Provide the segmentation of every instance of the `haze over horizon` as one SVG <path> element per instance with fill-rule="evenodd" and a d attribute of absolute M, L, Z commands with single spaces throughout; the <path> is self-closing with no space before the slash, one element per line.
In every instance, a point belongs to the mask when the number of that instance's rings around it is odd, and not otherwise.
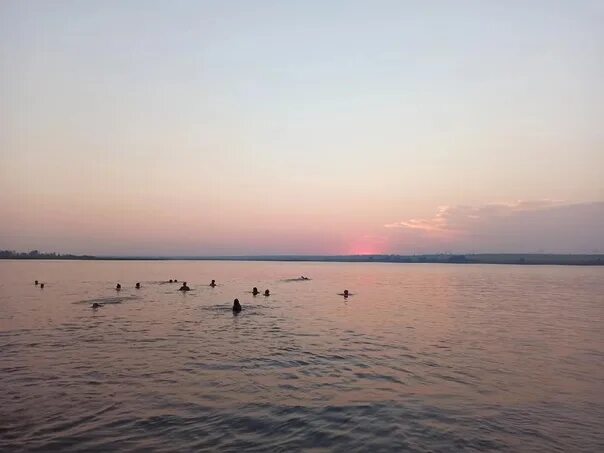
<path fill-rule="evenodd" d="M 604 88 L 604 5 L 597 1 L 486 1 L 482 2 L 314 1 L 183 1 L 25 2 L 9 0 L 0 5 L 0 249 L 55 251 L 81 254 L 158 256 L 312 254 L 503 253 L 507 252 L 604 253 Z"/>

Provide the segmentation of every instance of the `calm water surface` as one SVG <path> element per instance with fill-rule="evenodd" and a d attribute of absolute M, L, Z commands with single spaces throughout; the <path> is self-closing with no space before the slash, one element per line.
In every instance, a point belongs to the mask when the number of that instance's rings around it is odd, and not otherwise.
<path fill-rule="evenodd" d="M 0 261 L 0 450 L 146 450 L 301 451 L 604 451 L 604 268 L 547 266 L 421 265 L 230 262 L 106 262 Z M 178 284 L 161 283 L 171 278 L 188 281 L 192 292 L 178 293 Z M 235 317 L 229 307 L 237 296 L 245 309 Z M 271 297 L 251 296 L 252 287 L 271 290 Z M 346 300 L 336 294 L 347 288 L 355 294 Z M 100 310 L 89 308 L 94 301 L 106 303 Z M 43 290 L 33 285 L 35 278 L 47 284 Z M 291 281 L 302 274 L 313 278 L 309 281 Z M 118 280 L 124 288 L 118 293 L 113 289 Z M 215 278 L 219 287 L 206 286 Z M 133 289 L 138 280 L 143 289 Z"/>

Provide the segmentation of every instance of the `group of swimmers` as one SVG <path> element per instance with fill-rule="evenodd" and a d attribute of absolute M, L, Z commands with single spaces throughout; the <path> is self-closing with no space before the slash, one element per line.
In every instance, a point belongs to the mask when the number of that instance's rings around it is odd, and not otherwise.
<path fill-rule="evenodd" d="M 238 313 L 242 311 L 242 308 L 240 303 L 238 299 L 236 299 L 238 298 L 234 299 L 232 310 L 234 313 Z M 351 295 L 347 289 L 342 292 L 344 293 L 339 293 L 339 295 L 341 295 L 346 299 Z M 257 287 L 254 287 L 252 291 L 253 296 L 257 296 L 259 293 Z M 267 288 L 264 293 L 264 296 L 270 296 L 270 292 Z M 308 278 L 302 277 L 301 278 L 301 279 L 306 280 L 308 280 Z"/>
<path fill-rule="evenodd" d="M 189 291 L 190 289 L 191 288 L 187 286 L 187 282 L 183 282 L 183 283 L 179 291 Z M 213 279 L 208 286 L 212 287 L 216 287 L 217 285 L 214 279 Z M 176 280 L 175 281 L 176 283 Z"/>
<path fill-rule="evenodd" d="M 238 299 L 234 299 L 232 310 L 234 313 L 238 313 L 242 311 L 242 307 Z M 180 291 L 190 291 L 190 288 L 185 280 L 179 290 Z M 252 295 L 255 296 L 259 295 L 260 293 L 257 287 L 253 287 L 252 291 Z M 97 303 L 93 303 L 91 308 L 96 309 L 101 307 L 104 305 Z M 217 286 L 216 282 L 213 278 L 208 286 L 215 287 Z M 263 292 L 265 297 L 270 297 L 270 291 L 271 290 L 267 289 Z M 176 279 L 170 279 L 167 283 L 176 283 L 179 281 Z M 116 288 L 117 292 L 121 290 L 121 284 L 117 283 Z M 137 282 L 135 286 L 136 290 L 141 288 L 141 284 Z M 301 280 L 309 280 L 307 277 L 301 276 Z M 345 292 L 347 293 L 347 289 Z"/>
<path fill-rule="evenodd" d="M 238 299 L 236 298 L 233 303 L 232 311 L 235 313 L 238 313 L 242 311 L 242 307 Z M 179 290 L 180 291 L 190 291 L 190 288 L 185 280 Z M 252 295 L 256 296 L 260 294 L 260 292 L 257 287 L 253 287 L 252 291 Z M 96 309 L 101 307 L 104 305 L 96 302 L 92 304 L 91 308 Z M 347 289 L 342 293 L 338 293 L 345 298 L 348 298 L 350 294 Z M 213 278 L 208 286 L 212 287 L 217 287 L 216 282 Z M 264 297 L 269 297 L 271 292 L 267 288 L 264 292 Z M 40 283 L 38 280 L 35 280 L 35 285 L 44 288 L 44 283 Z M 120 283 L 117 283 L 115 287 L 116 291 L 120 291 L 122 287 Z M 140 289 L 141 287 L 140 281 L 135 284 L 135 289 Z M 176 283 L 179 281 L 175 279 L 170 279 L 167 283 Z M 308 280 L 310 279 L 301 275 L 300 280 Z"/>
<path fill-rule="evenodd" d="M 256 296 L 260 293 L 257 287 L 254 287 L 252 290 L 252 295 Z M 266 297 L 270 296 L 270 292 L 269 289 L 266 289 L 264 293 L 265 298 Z"/>
<path fill-rule="evenodd" d="M 121 290 L 121 284 L 119 283 L 117 283 L 115 288 L 117 292 Z M 142 288 L 141 287 L 140 281 L 135 284 L 135 288 L 138 289 Z"/>
<path fill-rule="evenodd" d="M 233 302 L 233 305 L 232 310 L 234 313 L 238 313 L 242 311 L 242 307 L 238 299 L 236 297 Z M 252 295 L 255 296 L 259 295 L 260 293 L 257 287 L 253 287 L 252 291 Z M 270 293 L 269 289 L 267 289 L 263 292 L 265 297 L 269 297 Z"/>
<path fill-rule="evenodd" d="M 189 288 L 191 287 L 187 286 L 187 282 L 183 282 L 182 286 L 180 287 L 179 291 L 188 291 L 191 289 Z M 212 287 L 216 287 L 217 285 L 215 280 L 213 278 L 208 286 Z M 174 282 L 177 282 L 177 280 L 174 280 Z M 170 282 L 172 282 L 171 279 Z"/>

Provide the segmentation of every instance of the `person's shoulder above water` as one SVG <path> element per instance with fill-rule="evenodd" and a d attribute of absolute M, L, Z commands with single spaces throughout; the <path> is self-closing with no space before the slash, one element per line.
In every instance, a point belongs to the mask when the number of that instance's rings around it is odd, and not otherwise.
<path fill-rule="evenodd" d="M 182 286 L 180 287 L 179 291 L 188 291 L 191 289 L 187 286 L 187 282 L 183 282 Z"/>

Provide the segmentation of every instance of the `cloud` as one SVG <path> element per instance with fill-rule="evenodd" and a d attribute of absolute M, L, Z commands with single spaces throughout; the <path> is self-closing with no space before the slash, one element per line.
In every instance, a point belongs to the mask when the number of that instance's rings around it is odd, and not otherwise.
<path fill-rule="evenodd" d="M 435 215 L 431 218 L 424 219 L 420 218 L 414 218 L 384 225 L 387 228 L 405 228 L 421 230 L 427 232 L 464 231 L 469 225 L 481 222 L 490 219 L 500 217 L 508 217 L 517 213 L 534 211 L 546 209 L 562 205 L 560 201 L 544 200 L 536 201 L 520 201 L 501 203 L 490 203 L 479 206 L 439 206 Z"/>
<path fill-rule="evenodd" d="M 384 225 L 387 228 L 405 228 L 425 231 L 430 232 L 436 232 L 446 230 L 448 226 L 447 219 L 447 214 L 450 208 L 448 205 L 439 207 L 435 216 L 428 219 L 418 219 L 414 218 L 393 223 Z"/>
<path fill-rule="evenodd" d="M 570 204 L 553 200 L 538 200 L 492 203 L 476 206 L 440 206 L 432 217 L 408 219 L 384 225 L 387 228 L 397 230 L 408 239 L 412 239 L 418 247 L 425 248 L 430 246 L 447 247 L 453 250 L 512 251 L 590 252 L 604 249 L 604 202 Z"/>

